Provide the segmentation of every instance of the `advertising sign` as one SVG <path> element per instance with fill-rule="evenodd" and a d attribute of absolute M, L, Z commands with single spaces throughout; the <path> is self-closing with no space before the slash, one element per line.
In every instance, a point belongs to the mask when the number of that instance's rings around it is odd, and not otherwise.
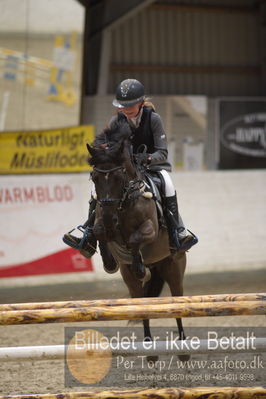
<path fill-rule="evenodd" d="M 76 250 L 69 247 L 62 242 L 62 235 L 78 224 L 85 222 L 88 212 L 88 202 L 90 194 L 89 179 L 88 174 L 63 174 L 59 175 L 25 176 L 0 176 L 0 218 L 1 222 L 0 243 L 0 278 L 76 272 L 93 272 L 93 266 L 91 260 L 84 257 Z"/>
<path fill-rule="evenodd" d="M 219 116 L 220 160 L 219 165 L 220 169 L 243 169 L 266 168 L 266 100 L 226 100 L 219 101 Z"/>
<path fill-rule="evenodd" d="M 85 125 L 69 128 L 64 128 L 55 130 L 41 131 L 9 132 L 0 133 L 0 174 L 27 174 L 60 173 L 80 172 L 89 170 L 87 161 L 88 155 L 86 147 L 86 143 L 92 143 L 94 136 L 94 126 L 90 125 Z"/>

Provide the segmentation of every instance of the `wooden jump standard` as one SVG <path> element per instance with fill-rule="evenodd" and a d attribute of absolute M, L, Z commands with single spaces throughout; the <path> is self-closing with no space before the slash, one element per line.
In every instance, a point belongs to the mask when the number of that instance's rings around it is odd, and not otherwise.
<path fill-rule="evenodd" d="M 30 303 L 6 304 L 0 304 L 0 311 L 19 310 L 49 309 L 68 308 L 76 308 L 106 306 L 117 306 L 140 305 L 149 305 L 183 303 L 219 302 L 232 302 L 255 301 L 266 300 L 266 293 L 249 293 L 245 294 L 227 294 L 209 295 L 193 296 L 171 297 L 161 297 L 139 298 L 106 299 L 102 300 L 91 300 L 69 301 L 48 302 Z"/>
<path fill-rule="evenodd" d="M 266 399 L 266 388 L 260 387 L 249 387 L 245 388 L 237 387 L 199 387 L 197 388 L 167 388 L 155 389 L 157 388 L 145 389 L 117 390 L 94 392 L 72 392 L 52 394 L 40 394 L 18 395 L 10 395 L 0 396 L 0 399 L 156 399 L 215 399 Z"/>
<path fill-rule="evenodd" d="M 83 322 L 88 321 L 117 320 L 133 320 L 146 319 L 169 318 L 199 317 L 220 316 L 245 315 L 266 315 L 266 300 L 258 300 L 256 301 L 215 302 L 183 303 L 172 303 L 152 305 L 145 305 L 141 304 L 137 305 L 103 306 L 98 306 L 74 308 L 43 309 L 23 310 L 12 310 L 0 312 L 0 325 L 30 324 L 39 323 Z"/>

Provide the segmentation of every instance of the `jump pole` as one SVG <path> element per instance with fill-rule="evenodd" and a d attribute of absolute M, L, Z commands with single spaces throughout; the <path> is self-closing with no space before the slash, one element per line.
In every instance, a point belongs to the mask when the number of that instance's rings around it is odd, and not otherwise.
<path fill-rule="evenodd" d="M 221 316 L 244 315 L 266 315 L 266 300 L 260 300 L 256 301 L 217 302 L 184 303 L 148 305 L 112 306 L 73 308 L 45 309 L 4 311 L 0 312 L 0 325 L 8 325 L 46 323 L 77 322 L 112 320 L 134 320 L 147 319 L 170 318 L 199 317 Z"/>
<path fill-rule="evenodd" d="M 0 304 L 0 311 L 17 310 L 51 309 L 70 308 L 92 307 L 93 306 L 97 307 L 102 306 L 112 306 L 145 305 L 149 305 L 183 303 L 219 302 L 232 302 L 257 301 L 266 300 L 266 293 L 249 293 L 245 294 L 227 294 L 209 295 L 187 296 L 161 297 L 137 298 L 108 299 L 100 300 L 91 300 L 69 301 L 46 302 L 5 304 Z"/>
<path fill-rule="evenodd" d="M 0 396 L 0 399 L 155 399 L 203 399 L 250 399 L 266 399 L 266 388 L 260 387 L 199 387 L 197 388 L 164 388 L 158 389 L 154 388 L 146 389 L 116 390 L 110 390 L 94 392 L 71 392 L 51 394 L 10 395 Z"/>
<path fill-rule="evenodd" d="M 111 352 L 115 355 L 120 355 L 126 357 L 141 355 L 160 355 L 175 354 L 176 356 L 189 354 L 194 355 L 214 353 L 236 353 L 235 347 L 233 346 L 234 340 L 230 341 L 232 342 L 227 349 L 224 350 L 220 340 L 217 340 L 217 348 L 211 348 L 209 344 L 208 340 L 200 340 L 197 348 L 192 347 L 190 341 L 187 339 L 185 345 L 182 345 L 183 341 L 179 341 L 178 344 L 181 347 L 177 349 L 174 347 L 169 350 L 170 342 L 166 346 L 166 341 L 156 341 L 155 348 L 151 347 L 150 349 L 145 348 L 142 342 L 134 342 L 134 347 L 130 346 L 126 350 L 122 347 L 120 347 L 113 349 L 111 345 L 107 346 L 106 344 L 104 350 L 95 345 L 88 345 L 83 349 L 79 349 L 74 346 L 60 345 L 32 346 L 10 347 L 0 347 L 0 362 L 34 361 L 53 360 L 60 360 L 64 359 L 66 355 L 66 351 L 72 351 L 72 358 L 84 358 L 84 351 L 88 357 L 96 353 Z M 252 347 L 249 339 L 245 339 L 242 344 L 244 349 L 237 350 L 237 353 L 259 353 L 266 352 L 266 338 L 255 338 L 252 343 Z"/>

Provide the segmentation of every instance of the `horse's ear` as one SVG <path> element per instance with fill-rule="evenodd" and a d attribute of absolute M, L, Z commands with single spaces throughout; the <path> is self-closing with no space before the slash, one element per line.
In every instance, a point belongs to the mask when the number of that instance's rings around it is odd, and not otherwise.
<path fill-rule="evenodd" d="M 95 153 L 95 149 L 91 146 L 89 145 L 91 144 L 86 143 L 87 149 L 90 155 L 93 156 Z"/>

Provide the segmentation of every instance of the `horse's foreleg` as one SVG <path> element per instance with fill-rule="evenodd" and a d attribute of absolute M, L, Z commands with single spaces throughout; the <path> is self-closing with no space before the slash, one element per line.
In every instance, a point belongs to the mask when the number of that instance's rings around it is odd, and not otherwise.
<path fill-rule="evenodd" d="M 129 239 L 128 244 L 131 249 L 132 258 L 133 258 L 132 264 L 133 270 L 136 276 L 140 279 L 144 281 L 148 279 L 145 267 L 143 263 L 142 256 L 140 250 L 140 248 L 148 243 L 153 241 L 155 237 L 155 230 L 152 222 L 149 218 L 148 220 L 141 224 L 139 228 L 130 235 Z"/>
<path fill-rule="evenodd" d="M 135 275 L 138 279 L 142 281 L 145 280 L 146 275 L 146 271 L 145 266 L 143 262 L 141 254 L 139 250 L 138 249 L 134 249 L 131 251 L 132 257 L 132 270 Z"/>

